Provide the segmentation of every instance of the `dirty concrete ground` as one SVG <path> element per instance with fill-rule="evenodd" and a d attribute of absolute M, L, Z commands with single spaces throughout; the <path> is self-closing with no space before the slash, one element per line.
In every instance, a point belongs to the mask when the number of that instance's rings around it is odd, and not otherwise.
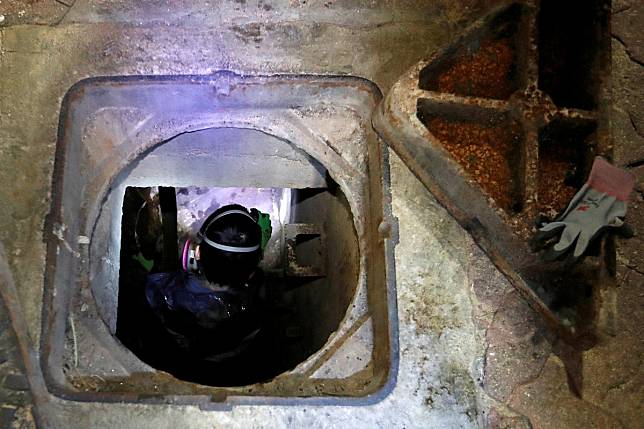
<path fill-rule="evenodd" d="M 231 1 L 223 2 L 163 0 L 136 2 L 95 0 L 57 1 L 0 1 L 0 122 L 0 237 L 9 265 L 0 264 L 0 292 L 5 305 L 0 308 L 0 427 L 33 428 L 36 415 L 53 427 L 169 427 L 451 427 L 540 428 L 641 427 L 643 390 L 641 363 L 644 347 L 641 337 L 644 276 L 644 165 L 644 115 L 641 104 L 644 79 L 641 26 L 644 7 L 640 1 L 613 1 L 612 131 L 615 142 L 615 162 L 632 168 L 639 180 L 627 217 L 640 233 L 631 240 L 618 242 L 617 289 L 614 301 L 603 304 L 611 309 L 614 329 L 583 355 L 581 396 L 571 393 L 558 347 L 536 315 L 496 270 L 468 236 L 422 186 L 395 155 L 391 155 L 393 208 L 400 223 L 400 244 L 396 247 L 397 291 L 400 327 L 400 365 L 397 386 L 383 401 L 366 407 L 238 406 L 227 412 L 203 411 L 191 406 L 78 403 L 53 397 L 40 398 L 36 411 L 28 390 L 15 332 L 37 345 L 39 338 L 44 262 L 43 223 L 50 204 L 49 195 L 60 103 L 67 89 L 81 78 L 106 75 L 159 74 L 208 74 L 223 68 L 245 73 L 298 73 L 351 74 L 373 80 L 384 93 L 404 70 L 445 44 L 494 1 L 465 1 L 373 2 L 358 0 L 332 1 Z M 22 314 L 26 324 L 8 322 L 8 307 Z"/>

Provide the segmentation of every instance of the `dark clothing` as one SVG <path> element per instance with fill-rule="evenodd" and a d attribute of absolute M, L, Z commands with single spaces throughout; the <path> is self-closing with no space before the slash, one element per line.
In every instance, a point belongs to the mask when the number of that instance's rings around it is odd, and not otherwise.
<path fill-rule="evenodd" d="M 205 279 L 185 272 L 157 273 L 148 275 L 145 287 L 145 294 L 147 301 L 155 315 L 161 320 L 163 326 L 181 349 L 188 351 L 195 357 L 215 361 L 234 356 L 245 349 L 259 331 L 261 325 L 263 306 L 260 296 L 261 274 L 256 274 L 247 284 L 237 287 L 223 287 L 217 286 L 210 288 Z"/>
<path fill-rule="evenodd" d="M 145 210 L 149 189 L 127 187 L 123 205 L 117 326 L 116 337 L 141 360 L 159 370 L 167 372 L 182 380 L 214 386 L 239 386 L 268 380 L 297 364 L 291 358 L 293 349 L 301 347 L 299 342 L 293 343 L 285 337 L 283 327 L 292 325 L 287 321 L 292 316 L 283 305 L 275 305 L 281 300 L 285 287 L 282 281 L 276 283 L 258 270 L 246 284 L 236 288 L 209 287 L 204 278 L 184 272 L 172 272 L 172 265 L 164 264 L 162 223 L 157 210 Z M 152 267 L 141 264 L 141 260 L 154 262 Z M 227 262 L 223 267 L 232 269 Z"/>

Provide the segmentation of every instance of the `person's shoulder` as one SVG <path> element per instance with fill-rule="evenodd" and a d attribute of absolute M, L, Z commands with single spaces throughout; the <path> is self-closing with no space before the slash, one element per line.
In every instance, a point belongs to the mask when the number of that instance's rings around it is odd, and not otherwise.
<path fill-rule="evenodd" d="M 145 295 L 148 302 L 153 308 L 160 308 L 167 299 L 166 299 L 171 292 L 177 285 L 179 278 L 176 273 L 170 272 L 159 272 L 157 273 L 151 273 L 147 275 L 145 285 Z"/>
<path fill-rule="evenodd" d="M 151 273 L 147 275 L 146 281 L 146 285 L 155 286 L 164 286 L 173 285 L 179 283 L 185 283 L 186 279 L 187 273 L 179 271 L 174 271 L 170 272 L 163 272 Z"/>

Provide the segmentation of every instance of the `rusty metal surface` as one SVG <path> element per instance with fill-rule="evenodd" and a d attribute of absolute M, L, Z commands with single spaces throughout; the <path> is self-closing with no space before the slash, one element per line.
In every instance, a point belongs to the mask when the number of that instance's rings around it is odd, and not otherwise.
<path fill-rule="evenodd" d="M 586 335 L 596 309 L 585 300 L 561 302 L 568 289 L 590 284 L 597 289 L 605 255 L 586 258 L 573 274 L 558 264 L 543 265 L 527 246 L 537 214 L 552 216 L 562 210 L 583 181 L 596 154 L 611 156 L 602 104 L 606 98 L 605 82 L 601 76 L 605 72 L 607 15 L 606 2 L 600 1 L 557 6 L 551 1 L 518 1 L 501 6 L 474 24 L 455 42 L 426 61 L 417 64 L 400 78 L 383 101 L 373 120 L 375 128 L 424 184 L 474 238 L 498 267 L 561 336 L 570 340 Z M 576 13 L 584 20 L 578 27 L 588 40 L 582 40 L 561 27 L 559 14 L 569 17 Z M 577 63 L 583 59 L 588 68 L 582 70 Z"/>

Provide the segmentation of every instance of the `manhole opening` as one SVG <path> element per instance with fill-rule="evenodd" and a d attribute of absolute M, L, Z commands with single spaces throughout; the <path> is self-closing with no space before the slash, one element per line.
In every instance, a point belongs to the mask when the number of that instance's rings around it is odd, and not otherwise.
<path fill-rule="evenodd" d="M 211 401 L 245 401 L 268 404 L 283 398 L 326 397 L 333 403 L 360 403 L 378 400 L 394 387 L 397 362 L 396 326 L 394 317 L 393 238 L 380 236 L 378 226 L 391 223 L 387 155 L 367 121 L 381 94 L 370 82 L 348 77 L 239 76 L 226 72 L 206 77 L 132 77 L 100 78 L 78 82 L 66 96 L 61 114 L 51 211 L 46 227 L 48 247 L 42 347 L 43 367 L 48 388 L 57 395 L 84 401 L 177 402 L 212 406 Z M 169 359 L 174 354 L 161 346 L 148 350 L 136 343 L 145 335 L 130 333 L 144 316 L 126 285 L 143 288 L 127 267 L 137 256 L 146 266 L 166 268 L 178 264 L 178 246 L 183 235 L 194 233 L 210 210 L 225 203 L 236 203 L 271 214 L 272 233 L 260 265 L 266 280 L 266 290 L 279 299 L 266 319 L 280 333 L 278 341 L 266 341 L 236 364 L 214 366 L 188 359 Z M 138 211 L 151 209 L 142 203 L 149 197 L 169 195 L 176 206 L 176 217 L 170 205 L 155 210 L 161 221 L 152 237 L 174 237 L 166 241 L 149 240 L 143 253 L 131 236 Z M 187 200 L 204 197 L 202 213 Z"/>
<path fill-rule="evenodd" d="M 118 309 L 116 337 L 144 362 L 183 380 L 214 386 L 237 386 L 266 381 L 293 368 L 319 349 L 338 327 L 355 292 L 358 272 L 358 244 L 347 200 L 336 185 L 327 189 L 180 187 L 126 187 L 122 214 Z M 196 240 L 203 221 L 220 208 L 231 204 L 238 204 L 249 209 L 254 208 L 270 216 L 272 231 L 257 269 L 253 271 L 247 289 L 214 284 L 198 273 L 187 274 L 181 266 L 184 241 L 189 238 Z M 199 292 L 187 297 L 182 288 L 174 288 L 167 282 L 170 276 L 179 276 L 178 285 L 187 282 Z M 202 311 L 200 306 L 208 302 L 204 295 L 213 290 L 212 298 L 222 301 Z M 155 303 L 157 287 L 165 291 L 161 296 L 172 303 Z M 169 203 L 163 198 L 169 190 L 174 200 Z M 205 314 L 220 309 L 228 314 Z M 171 257 L 165 255 L 169 246 Z M 223 265 L 217 270 L 228 270 Z"/>

